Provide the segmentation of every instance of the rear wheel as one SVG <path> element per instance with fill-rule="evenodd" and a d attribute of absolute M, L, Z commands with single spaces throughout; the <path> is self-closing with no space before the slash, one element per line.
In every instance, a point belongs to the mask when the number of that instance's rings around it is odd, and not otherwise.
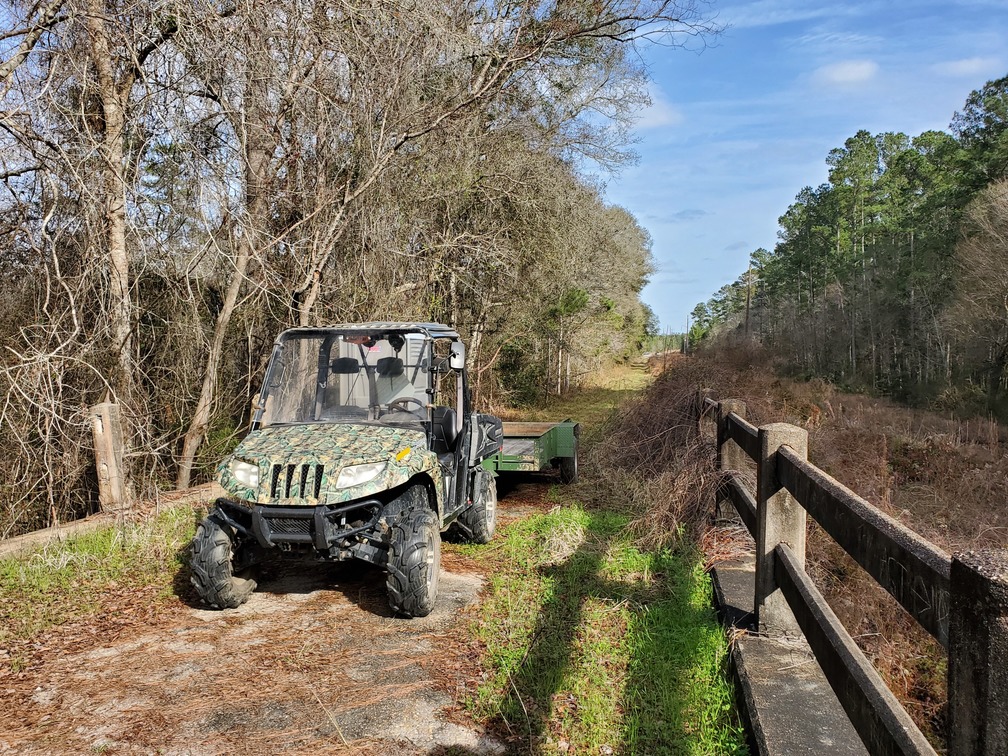
<path fill-rule="evenodd" d="M 395 613 L 407 617 L 420 617 L 428 615 L 434 608 L 438 592 L 441 541 L 438 518 L 435 512 L 425 506 L 414 506 L 403 511 L 390 524 L 390 539 L 387 563 L 387 589 L 389 605 Z"/>
<path fill-rule="evenodd" d="M 234 546 L 229 528 L 211 513 L 198 527 L 192 543 L 191 560 L 192 583 L 201 599 L 212 607 L 221 609 L 237 607 L 246 602 L 256 586 L 255 580 L 235 576 L 233 571 L 234 557 Z"/>
<path fill-rule="evenodd" d="M 477 469 L 474 476 L 471 506 L 462 512 L 458 517 L 457 524 L 468 540 L 481 544 L 489 543 L 492 539 L 495 531 L 497 511 L 497 501 L 496 482 L 492 474 L 482 469 Z"/>

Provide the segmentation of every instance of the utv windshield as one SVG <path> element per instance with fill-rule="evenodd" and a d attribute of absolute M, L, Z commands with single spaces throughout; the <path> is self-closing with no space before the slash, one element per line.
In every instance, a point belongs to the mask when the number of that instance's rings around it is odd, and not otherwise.
<path fill-rule="evenodd" d="M 421 333 L 395 333 L 385 334 L 313 332 L 306 334 L 292 334 L 282 339 L 271 360 L 260 400 L 262 408 L 258 421 L 261 426 L 298 423 L 372 421 L 391 424 L 418 423 L 428 419 L 431 382 L 429 368 L 430 341 Z"/>

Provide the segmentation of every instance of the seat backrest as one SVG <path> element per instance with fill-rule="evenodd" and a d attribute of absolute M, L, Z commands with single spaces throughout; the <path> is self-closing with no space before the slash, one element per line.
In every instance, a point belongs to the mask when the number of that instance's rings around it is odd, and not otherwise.
<path fill-rule="evenodd" d="M 394 377 L 404 374 L 404 364 L 402 358 L 390 357 L 379 358 L 376 364 L 376 371 L 379 376 L 386 377 Z"/>
<path fill-rule="evenodd" d="M 444 454 L 450 452 L 453 448 L 457 439 L 456 423 L 457 417 L 454 408 L 443 406 L 433 406 L 431 413 L 431 450 L 437 454 Z"/>
<path fill-rule="evenodd" d="M 355 375 L 360 371 L 360 363 L 356 358 L 350 357 L 340 357 L 332 360 L 332 372 L 336 374 Z"/>

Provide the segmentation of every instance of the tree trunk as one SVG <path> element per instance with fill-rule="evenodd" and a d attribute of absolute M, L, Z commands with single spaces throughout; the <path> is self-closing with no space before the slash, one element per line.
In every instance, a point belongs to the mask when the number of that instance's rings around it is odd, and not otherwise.
<path fill-rule="evenodd" d="M 190 487 L 192 470 L 196 455 L 204 437 L 211 418 L 212 410 L 217 394 L 217 376 L 223 355 L 224 340 L 234 312 L 251 256 L 251 244 L 249 240 L 249 233 L 245 233 L 242 237 L 231 280 L 222 306 L 215 323 L 214 331 L 207 357 L 207 364 L 201 390 L 191 422 L 185 436 L 178 469 L 176 485 L 180 490 Z"/>
<path fill-rule="evenodd" d="M 557 396 L 560 396 L 562 392 L 562 367 L 564 351 L 564 335 L 562 322 L 561 318 L 558 334 L 557 367 L 556 378 Z"/>
<path fill-rule="evenodd" d="M 310 321 L 311 313 L 320 293 L 321 275 L 320 271 L 317 270 L 312 273 L 312 280 L 309 287 L 302 297 L 297 300 L 298 326 L 305 327 L 311 325 Z"/>
<path fill-rule="evenodd" d="M 188 429 L 185 435 L 179 462 L 176 484 L 180 490 L 190 487 L 192 471 L 196 455 L 208 428 L 217 394 L 217 377 L 223 357 L 224 341 L 242 289 L 254 249 L 254 240 L 257 236 L 255 225 L 263 216 L 265 210 L 262 190 L 268 159 L 267 152 L 260 147 L 250 151 L 245 171 L 247 224 L 242 232 L 230 280 L 221 309 L 217 316 L 209 350 L 200 394 Z"/>
<path fill-rule="evenodd" d="M 987 409 L 989 413 L 994 414 L 997 407 L 998 400 L 1001 392 L 1001 385 L 1003 380 L 1006 367 L 1008 367 L 1008 346 L 1000 348 L 996 355 L 993 356 L 991 363 L 989 382 L 987 389 Z"/>
<path fill-rule="evenodd" d="M 128 405 L 134 400 L 134 373 L 132 335 L 132 308 L 128 251 L 126 247 L 126 234 L 124 162 L 123 144 L 125 127 L 124 96 L 129 96 L 118 88 L 114 75 L 108 33 L 104 22 L 105 10 L 102 0 L 89 0 L 87 25 L 90 38 L 92 57 L 97 72 L 104 119 L 101 178 L 107 230 L 106 238 L 110 279 L 110 304 L 108 315 L 112 342 L 109 348 L 118 369 L 112 384 Z"/>

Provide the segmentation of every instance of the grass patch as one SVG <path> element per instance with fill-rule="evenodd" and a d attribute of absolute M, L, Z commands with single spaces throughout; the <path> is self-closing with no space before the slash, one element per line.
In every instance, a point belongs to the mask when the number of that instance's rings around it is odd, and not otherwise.
<path fill-rule="evenodd" d="M 631 397 L 638 394 L 652 382 L 653 376 L 643 370 L 621 365 L 604 372 L 585 377 L 585 385 L 562 396 L 552 396 L 545 405 L 540 407 L 500 410 L 501 417 L 506 420 L 520 420 L 534 422 L 555 422 L 570 418 L 582 424 L 585 430 L 590 433 L 602 425 L 615 408 Z"/>
<path fill-rule="evenodd" d="M 486 648 L 487 677 L 467 703 L 476 718 L 495 725 L 517 746 L 534 752 L 727 754 L 745 752 L 744 737 L 732 710 L 732 688 L 721 672 L 727 644 L 711 607 L 710 584 L 697 552 L 689 550 L 643 552 L 629 541 L 626 516 L 604 512 L 589 512 L 572 502 L 503 528 L 497 542 L 470 554 L 488 567 L 490 589 L 475 630 Z"/>
<path fill-rule="evenodd" d="M 194 535 L 195 523 L 191 507 L 168 508 L 149 520 L 108 527 L 53 543 L 30 553 L 0 560 L 0 646 L 4 647 L 30 640 L 49 628 L 93 614 L 98 610 L 102 594 L 113 587 L 154 586 L 161 597 L 171 596 L 174 580 L 181 564 L 179 553 Z"/>

